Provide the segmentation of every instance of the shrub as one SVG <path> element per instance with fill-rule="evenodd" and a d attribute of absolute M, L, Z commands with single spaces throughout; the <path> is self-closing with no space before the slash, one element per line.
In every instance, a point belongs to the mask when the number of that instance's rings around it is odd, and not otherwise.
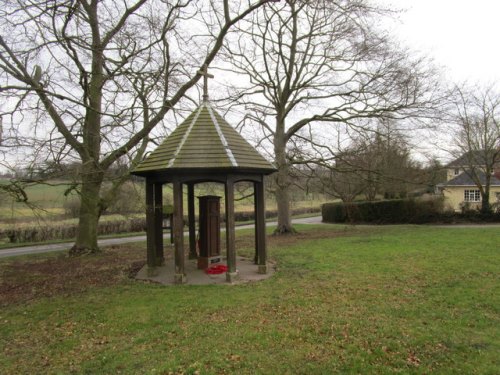
<path fill-rule="evenodd" d="M 421 223 L 437 221 L 441 219 L 443 208 L 443 203 L 441 199 L 425 200 L 400 199 L 398 200 L 387 200 L 371 202 L 329 203 L 322 205 L 322 218 L 324 222 L 362 222 L 383 224 L 400 223 Z"/>
<path fill-rule="evenodd" d="M 339 203 L 326 203 L 321 206 L 322 220 L 324 222 L 336 223 L 335 222 L 341 223 L 349 221 L 348 219 L 349 215 L 347 213 L 347 206 L 350 204 L 348 203 L 337 202 Z"/>
<path fill-rule="evenodd" d="M 132 183 L 125 183 L 119 188 L 114 197 L 112 202 L 109 207 L 107 211 L 110 213 L 115 213 L 124 215 L 132 213 L 144 212 L 143 193 L 138 190 L 136 185 Z"/>
<path fill-rule="evenodd" d="M 65 213 L 66 216 L 72 218 L 78 218 L 80 213 L 80 199 L 77 197 L 69 197 L 64 201 L 63 206 Z"/>

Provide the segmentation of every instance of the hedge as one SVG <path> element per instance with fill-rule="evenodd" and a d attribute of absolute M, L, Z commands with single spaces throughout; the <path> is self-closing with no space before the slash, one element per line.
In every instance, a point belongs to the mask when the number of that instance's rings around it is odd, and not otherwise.
<path fill-rule="evenodd" d="M 407 223 L 422 223 L 439 221 L 443 219 L 443 203 L 441 199 L 429 200 L 397 199 L 399 200 L 388 200 L 369 202 L 335 203 L 327 203 L 322 205 L 322 216 L 323 222 L 338 223 L 343 223 L 347 222 L 356 223 L 371 223 L 384 224 Z"/>
<path fill-rule="evenodd" d="M 7 238 L 10 243 L 43 242 L 53 240 L 58 240 L 75 239 L 77 231 L 77 224 L 71 225 L 53 225 L 26 227 L 19 227 L 0 231 L 0 239 Z M 118 220 L 99 223 L 98 228 L 98 235 L 104 235 L 134 232 L 139 232 L 144 230 L 146 226 L 146 222 L 145 218 L 136 218 L 128 220 Z"/>

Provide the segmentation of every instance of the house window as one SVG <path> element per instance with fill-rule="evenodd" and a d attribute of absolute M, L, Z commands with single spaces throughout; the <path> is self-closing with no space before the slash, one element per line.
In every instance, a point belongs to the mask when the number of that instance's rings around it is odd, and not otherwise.
<path fill-rule="evenodd" d="M 459 175 L 460 171 L 460 169 L 459 168 L 455 168 L 454 170 L 454 174 L 455 176 Z"/>
<path fill-rule="evenodd" d="M 474 190 L 465 190 L 464 193 L 464 201 L 467 202 L 480 202 L 481 200 L 480 190 L 476 189 Z"/>

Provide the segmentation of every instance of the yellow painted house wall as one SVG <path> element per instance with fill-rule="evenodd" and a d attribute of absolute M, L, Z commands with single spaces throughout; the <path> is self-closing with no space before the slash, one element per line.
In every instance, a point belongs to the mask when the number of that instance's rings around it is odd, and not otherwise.
<path fill-rule="evenodd" d="M 447 181 L 449 181 L 459 175 L 463 170 L 459 168 L 449 168 L 445 171 L 447 171 Z"/>
<path fill-rule="evenodd" d="M 468 186 L 446 186 L 443 192 L 445 199 L 445 205 L 450 208 L 456 211 L 460 211 L 462 202 L 464 202 L 464 190 L 476 190 L 478 187 Z M 498 195 L 500 195 L 500 186 L 490 186 L 490 204 L 498 203 L 499 201 Z M 480 207 L 480 202 L 470 202 L 470 208 Z"/>

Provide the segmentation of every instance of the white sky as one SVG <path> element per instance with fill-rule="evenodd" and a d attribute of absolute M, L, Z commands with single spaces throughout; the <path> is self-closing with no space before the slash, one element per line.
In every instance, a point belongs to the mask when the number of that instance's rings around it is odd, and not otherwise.
<path fill-rule="evenodd" d="M 437 65 L 444 66 L 447 78 L 457 83 L 465 81 L 483 83 L 500 82 L 500 0 L 379 0 L 379 4 L 389 4 L 392 8 L 408 10 L 398 16 L 399 22 L 394 25 L 394 31 L 410 48 L 418 50 L 433 58 Z"/>

